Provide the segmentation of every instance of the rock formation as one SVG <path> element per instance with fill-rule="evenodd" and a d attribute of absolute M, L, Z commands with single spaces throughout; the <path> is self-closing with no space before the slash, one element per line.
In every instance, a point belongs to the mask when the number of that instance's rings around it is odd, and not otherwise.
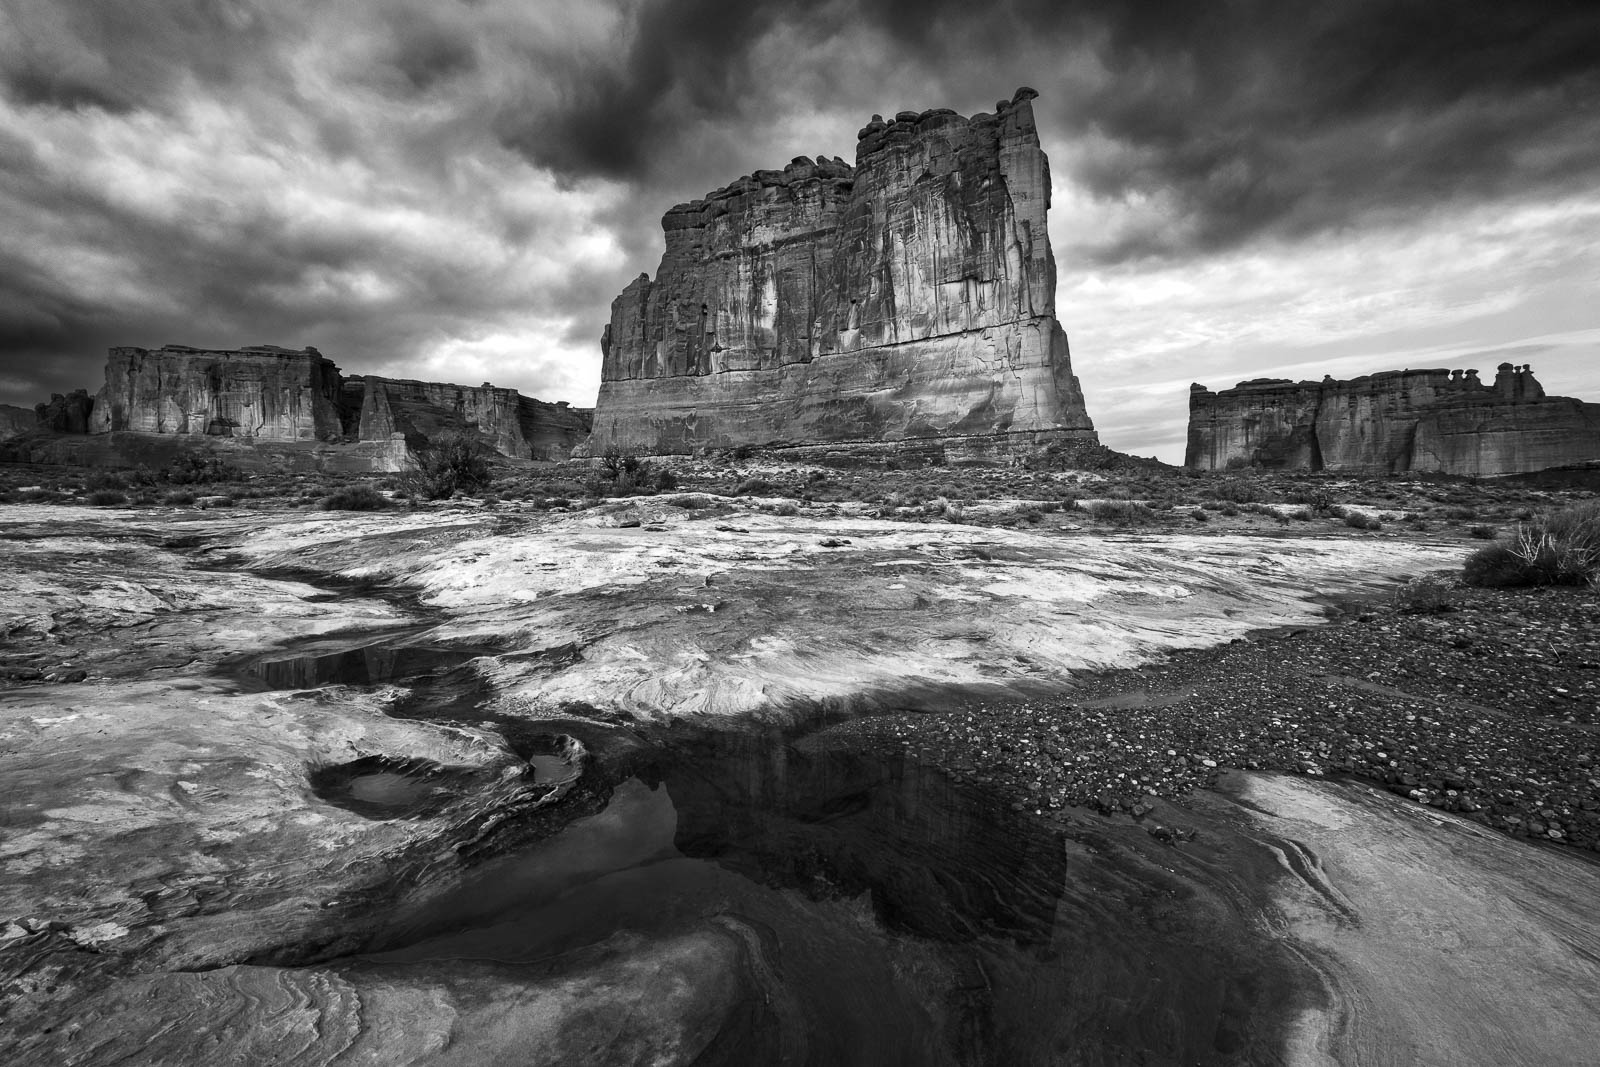
<path fill-rule="evenodd" d="M 10 405 L 0 405 L 0 441 L 33 431 L 37 428 L 37 417 L 35 411 L 26 408 Z"/>
<path fill-rule="evenodd" d="M 1033 120 L 1033 90 L 1023 89 L 991 113 L 964 118 L 946 109 L 901 113 L 887 123 L 877 116 L 860 132 L 854 167 L 838 159 L 798 157 L 782 170 L 764 170 L 668 212 L 663 220 L 666 248 L 655 281 L 643 274 L 616 299 L 602 340 L 603 368 L 590 453 L 616 446 L 632 451 L 685 452 L 708 446 L 943 440 L 959 445 L 983 438 L 996 450 L 1096 439 L 1054 310 L 1055 270 L 1046 225 L 1051 180 Z"/>
<path fill-rule="evenodd" d="M 295 350 L 263 345 L 227 351 L 168 346 L 157 350 L 129 347 L 112 348 L 108 359 L 105 383 L 94 401 L 90 432 L 130 431 L 161 434 L 198 434 L 282 441 L 338 441 L 343 437 L 341 379 L 337 367 L 313 348 Z"/>
<path fill-rule="evenodd" d="M 86 390 L 80 389 L 67 394 L 52 394 L 50 402 L 35 406 L 37 428 L 50 432 L 80 434 L 89 432 L 93 401 Z"/>
<path fill-rule="evenodd" d="M 1546 396 L 1529 367 L 1501 364 L 1493 384 L 1482 383 L 1476 370 L 1403 370 L 1340 381 L 1329 377 L 1320 382 L 1258 379 L 1215 394 L 1197 383 L 1191 387 L 1186 466 L 1213 470 L 1254 466 L 1283 469 L 1439 472 L 1478 476 L 1518 473 L 1600 460 L 1600 405 L 1570 398 Z"/>
<path fill-rule="evenodd" d="M 514 389 L 494 387 L 489 383 L 474 387 L 367 376 L 352 376 L 343 381 L 344 406 L 355 413 L 355 434 L 361 440 L 384 440 L 399 432 L 413 448 L 425 445 L 429 439 L 456 429 L 475 428 L 490 447 L 507 456 L 549 460 L 565 459 L 590 430 L 588 413 L 562 402 L 550 403 L 523 396 Z"/>
<path fill-rule="evenodd" d="M 59 433 L 186 435 L 239 438 L 262 442 L 386 444 L 398 434 L 412 450 L 424 447 L 443 432 L 477 432 L 486 445 L 509 457 L 548 460 L 565 458 L 589 432 L 589 412 L 560 403 L 546 403 L 488 384 L 472 387 L 365 376 L 343 377 L 336 365 L 313 348 L 296 350 L 267 345 L 233 350 L 212 350 L 169 345 L 157 350 L 128 347 L 111 349 L 104 386 L 91 403 L 83 391 L 38 406 L 37 427 Z"/>

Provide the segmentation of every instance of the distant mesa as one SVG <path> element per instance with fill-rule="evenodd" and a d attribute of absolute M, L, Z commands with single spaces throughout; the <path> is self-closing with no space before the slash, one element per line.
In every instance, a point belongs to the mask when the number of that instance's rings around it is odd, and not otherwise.
<path fill-rule="evenodd" d="M 1546 395 L 1529 367 L 1503 363 L 1491 384 L 1481 381 L 1476 370 L 1401 370 L 1342 381 L 1327 377 L 1320 382 L 1258 379 L 1215 394 L 1200 384 L 1192 385 L 1186 465 L 1207 470 L 1242 468 L 1384 472 L 1433 472 L 1478 476 L 1516 474 L 1600 461 L 1600 404 Z"/>
<path fill-rule="evenodd" d="M 838 158 L 798 156 L 781 170 L 761 170 L 667 212 L 662 220 L 666 249 L 654 280 L 642 274 L 617 297 L 602 339 L 602 378 L 589 454 L 614 448 L 663 454 L 742 446 L 907 445 L 946 461 L 1000 457 L 1045 446 L 1098 445 L 1055 310 L 1055 268 L 1046 223 L 1051 177 L 1035 128 L 1031 89 L 1021 89 L 993 113 L 966 118 L 942 108 L 875 117 L 860 131 L 854 166 Z"/>
<path fill-rule="evenodd" d="M 71 462 L 80 451 L 51 438 L 74 435 L 237 439 L 244 444 L 315 450 L 319 465 L 355 470 L 401 470 L 411 463 L 413 453 L 446 432 L 474 433 L 484 445 L 512 459 L 563 460 L 590 432 L 589 412 L 561 403 L 547 403 L 487 383 L 475 387 L 368 376 L 346 376 L 315 348 L 291 349 L 266 344 L 226 350 L 170 345 L 160 348 L 118 347 L 110 350 L 103 388 L 91 399 L 85 390 L 54 397 L 31 412 L 15 407 L 0 408 L 0 438 L 16 438 L 9 451 L 22 451 L 24 436 L 47 437 L 30 443 L 28 457 L 49 462 L 54 455 Z M 101 462 L 116 458 L 116 448 L 85 451 Z"/>

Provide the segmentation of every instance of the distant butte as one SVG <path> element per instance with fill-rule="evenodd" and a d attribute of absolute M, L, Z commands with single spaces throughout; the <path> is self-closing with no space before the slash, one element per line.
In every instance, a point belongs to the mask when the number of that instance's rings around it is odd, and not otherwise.
<path fill-rule="evenodd" d="M 1320 382 L 1259 379 L 1216 393 L 1196 383 L 1191 388 L 1186 465 L 1207 471 L 1249 467 L 1364 472 L 1432 472 L 1477 476 L 1513 474 L 1600 461 L 1600 404 L 1546 395 L 1529 367 L 1500 364 L 1494 383 L 1482 383 L 1476 370 L 1409 370 L 1385 372 L 1342 382 L 1329 377 Z"/>

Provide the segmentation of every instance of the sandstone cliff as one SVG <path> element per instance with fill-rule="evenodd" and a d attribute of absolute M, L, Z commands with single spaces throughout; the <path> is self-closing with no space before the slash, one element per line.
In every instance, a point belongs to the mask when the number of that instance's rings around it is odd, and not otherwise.
<path fill-rule="evenodd" d="M 388 466 L 404 462 L 405 448 L 422 448 L 444 431 L 475 431 L 487 446 L 511 458 L 551 460 L 564 458 L 589 434 L 589 412 L 560 403 L 547 403 L 487 384 L 472 387 L 365 376 L 346 377 L 313 347 L 297 351 L 269 345 L 222 351 L 168 345 L 160 349 L 115 348 L 109 353 L 105 385 L 91 403 L 83 390 L 40 406 L 30 426 L 62 433 L 133 433 L 244 438 L 252 441 L 387 445 L 397 433 L 406 439 L 396 458 L 388 449 L 373 461 Z"/>
<path fill-rule="evenodd" d="M 475 431 L 490 448 L 510 457 L 552 460 L 567 458 L 573 446 L 584 439 L 591 429 L 587 411 L 561 403 L 549 403 L 526 397 L 514 389 L 494 387 L 488 383 L 475 387 L 356 375 L 343 380 L 345 407 L 356 412 L 355 432 L 360 441 L 385 440 L 395 433 L 403 434 L 411 448 L 421 447 L 440 434 L 459 430 Z"/>
<path fill-rule="evenodd" d="M 79 389 L 67 394 L 52 394 L 50 401 L 35 406 L 36 420 L 40 429 L 55 433 L 83 434 L 89 432 L 93 400 L 85 389 Z"/>
<path fill-rule="evenodd" d="M 944 108 L 874 120 L 860 132 L 854 167 L 839 159 L 798 157 L 782 170 L 761 171 L 665 214 L 665 251 L 655 281 L 643 274 L 616 299 L 602 342 L 602 381 L 589 448 L 684 452 L 708 446 L 995 438 L 1026 447 L 1056 439 L 1096 440 L 1054 308 L 1055 271 L 1046 225 L 1051 179 L 1034 123 L 1030 89 L 990 113 L 964 118 Z"/>
<path fill-rule="evenodd" d="M 0 405 L 0 440 L 6 439 L 30 432 L 37 428 L 37 417 L 34 410 L 11 405 Z"/>
<path fill-rule="evenodd" d="M 342 438 L 340 375 L 336 366 L 311 347 L 299 351 L 264 345 L 227 351 L 168 346 L 155 350 L 131 347 L 112 348 L 108 359 L 105 384 L 94 400 L 90 423 L 91 433 L 130 431 L 163 434 L 199 434 L 283 441 L 336 441 Z"/>
<path fill-rule="evenodd" d="M 1199 384 L 1192 386 L 1186 465 L 1210 470 L 1252 466 L 1283 469 L 1443 472 L 1479 476 L 1527 472 L 1600 459 L 1600 404 L 1546 395 L 1529 368 L 1502 364 L 1493 383 L 1482 383 L 1477 371 L 1411 370 L 1381 373 L 1348 381 L 1297 382 L 1269 379 L 1255 380 L 1215 394 Z"/>

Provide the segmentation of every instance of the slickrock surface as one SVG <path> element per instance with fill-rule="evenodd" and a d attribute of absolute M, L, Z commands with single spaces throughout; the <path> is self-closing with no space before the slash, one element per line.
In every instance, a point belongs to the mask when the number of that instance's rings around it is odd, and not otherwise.
<path fill-rule="evenodd" d="M 91 432 L 132 431 L 159 434 L 199 434 L 291 441 L 334 441 L 342 437 L 340 379 L 337 367 L 314 349 L 292 350 L 266 346 L 225 351 L 169 346 L 156 350 L 128 347 L 112 348 L 107 364 L 105 383 L 95 398 L 91 419 Z"/>
<path fill-rule="evenodd" d="M 1592 596 L 1574 592 L 1484 594 L 1441 616 L 1400 616 L 1378 607 L 1319 628 L 1324 593 L 1366 594 L 1459 558 L 1461 544 L 1358 537 L 1098 536 L 688 507 L 660 498 L 566 515 L 460 508 L 385 514 L 189 513 L 7 505 L 0 517 L 0 765 L 6 832 L 0 850 L 0 1057 L 9 1062 L 343 1062 L 880 1063 L 1054 1062 L 1074 1049 L 1092 1062 L 1575 1064 L 1593 1059 L 1599 872 L 1563 845 L 1537 851 L 1504 835 L 1533 803 L 1544 842 L 1589 840 L 1594 698 Z M 1248 766 L 1381 777 L 1389 792 L 1317 779 L 1223 772 Z M 797 734 L 795 724 L 872 709 L 905 711 Z"/>
<path fill-rule="evenodd" d="M 1502 364 L 1492 385 L 1480 382 L 1475 371 L 1424 370 L 1389 372 L 1347 381 L 1298 382 L 1262 378 L 1215 394 L 1198 384 L 1191 387 L 1187 466 L 1220 471 L 1234 465 L 1306 470 L 1422 471 L 1481 476 L 1527 472 L 1600 460 L 1600 404 L 1546 395 L 1529 368 Z"/>
<path fill-rule="evenodd" d="M 993 113 L 964 118 L 944 108 L 875 120 L 861 131 L 854 167 L 839 159 L 798 157 L 781 170 L 764 170 L 666 213 L 666 250 L 654 281 L 643 274 L 616 299 L 602 343 L 604 358 L 591 455 L 615 445 L 628 450 L 687 453 L 701 447 L 922 439 L 985 439 L 988 450 L 1031 447 L 1051 440 L 1096 440 L 1055 311 L 1055 269 L 1046 226 L 1051 181 L 1034 122 L 1031 90 L 1023 89 Z"/>

